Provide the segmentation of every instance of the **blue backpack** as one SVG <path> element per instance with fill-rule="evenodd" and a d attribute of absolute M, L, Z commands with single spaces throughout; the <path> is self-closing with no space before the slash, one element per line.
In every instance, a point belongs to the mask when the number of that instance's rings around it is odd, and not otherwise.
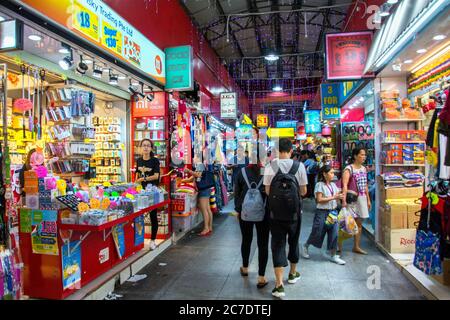
<path fill-rule="evenodd" d="M 262 195 L 259 189 L 263 182 L 262 177 L 258 184 L 255 182 L 250 183 L 246 171 L 244 167 L 241 170 L 245 181 L 248 187 L 248 190 L 246 194 L 242 205 L 241 218 L 244 221 L 255 222 L 259 222 L 264 220 L 265 212 L 265 206 Z"/>

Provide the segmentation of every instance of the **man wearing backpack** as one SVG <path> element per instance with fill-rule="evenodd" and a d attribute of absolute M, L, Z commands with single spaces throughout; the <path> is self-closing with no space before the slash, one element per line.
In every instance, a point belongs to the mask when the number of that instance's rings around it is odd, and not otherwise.
<path fill-rule="evenodd" d="M 269 205 L 270 217 L 269 221 L 272 238 L 271 246 L 276 280 L 276 285 L 271 294 L 276 297 L 285 297 L 283 282 L 284 267 L 288 267 L 288 259 L 290 263 L 290 270 L 288 279 L 288 283 L 293 284 L 297 282 L 300 277 L 300 275 L 296 268 L 299 258 L 299 240 L 301 224 L 302 197 L 306 195 L 308 182 L 305 168 L 303 164 L 297 161 L 291 160 L 292 148 L 292 142 L 286 138 L 279 139 L 279 158 L 274 160 L 266 167 L 264 175 L 264 183 Z M 289 246 L 289 250 L 288 257 L 286 257 L 286 238 Z"/>

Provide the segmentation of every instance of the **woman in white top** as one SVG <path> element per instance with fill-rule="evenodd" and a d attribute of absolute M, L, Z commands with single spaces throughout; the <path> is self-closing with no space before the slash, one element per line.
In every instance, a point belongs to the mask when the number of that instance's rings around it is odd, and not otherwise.
<path fill-rule="evenodd" d="M 358 190 L 357 202 L 355 204 L 354 209 L 358 217 L 356 220 L 359 232 L 355 236 L 353 252 L 361 254 L 367 254 L 367 252 L 361 249 L 360 245 L 361 241 L 362 225 L 362 219 L 366 219 L 369 218 L 369 212 L 371 208 L 371 204 L 368 186 L 367 169 L 362 165 L 365 163 L 367 155 L 365 149 L 361 148 L 357 148 L 352 151 L 351 165 L 350 165 L 345 168 L 342 179 L 342 182 L 344 198 L 342 203 L 343 207 L 347 206 L 346 200 L 350 179 L 354 179 Z M 339 251 L 343 250 L 340 246 Z"/>
<path fill-rule="evenodd" d="M 344 265 L 345 263 L 336 253 L 337 249 L 338 231 L 337 214 L 338 200 L 342 200 L 343 196 L 339 191 L 338 187 L 332 181 L 334 177 L 334 170 L 329 165 L 325 165 L 318 171 L 318 183 L 316 184 L 314 192 L 316 200 L 317 206 L 311 233 L 308 240 L 302 247 L 302 256 L 307 259 L 311 258 L 308 251 L 310 244 L 320 249 L 322 245 L 326 234 L 327 236 L 327 248 L 328 252 L 324 256 L 331 261 L 340 265 Z"/>

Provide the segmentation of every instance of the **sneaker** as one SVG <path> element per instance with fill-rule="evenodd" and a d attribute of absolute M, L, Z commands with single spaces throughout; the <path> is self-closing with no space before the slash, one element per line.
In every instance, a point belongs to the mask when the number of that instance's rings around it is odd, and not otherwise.
<path fill-rule="evenodd" d="M 300 278 L 300 274 L 301 273 L 297 272 L 294 274 L 289 274 L 288 281 L 288 283 L 293 284 L 295 284 Z"/>
<path fill-rule="evenodd" d="M 309 251 L 309 247 L 305 244 L 304 243 L 301 247 L 302 251 L 301 253 L 302 257 L 306 259 L 310 259 Z"/>
<path fill-rule="evenodd" d="M 282 285 L 278 287 L 275 287 L 272 291 L 272 295 L 278 298 L 284 297 L 285 295 L 285 291 L 283 286 Z"/>
<path fill-rule="evenodd" d="M 330 257 L 330 261 L 335 263 L 339 265 L 345 265 L 346 263 L 345 261 L 340 258 L 341 257 L 337 255 L 333 255 L 335 256 Z"/>
<path fill-rule="evenodd" d="M 156 245 L 155 241 L 150 241 L 150 250 L 155 250 L 157 246 Z"/>

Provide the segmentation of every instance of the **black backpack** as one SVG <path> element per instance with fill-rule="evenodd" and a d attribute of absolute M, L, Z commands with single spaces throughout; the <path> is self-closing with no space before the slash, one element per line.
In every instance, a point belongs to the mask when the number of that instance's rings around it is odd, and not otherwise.
<path fill-rule="evenodd" d="M 279 221 L 292 222 L 297 221 L 301 208 L 301 198 L 299 194 L 299 185 L 295 175 L 299 169 L 300 164 L 298 161 L 294 161 L 292 167 L 288 173 L 283 173 L 280 168 L 279 168 L 270 185 L 269 206 L 271 219 Z"/>

